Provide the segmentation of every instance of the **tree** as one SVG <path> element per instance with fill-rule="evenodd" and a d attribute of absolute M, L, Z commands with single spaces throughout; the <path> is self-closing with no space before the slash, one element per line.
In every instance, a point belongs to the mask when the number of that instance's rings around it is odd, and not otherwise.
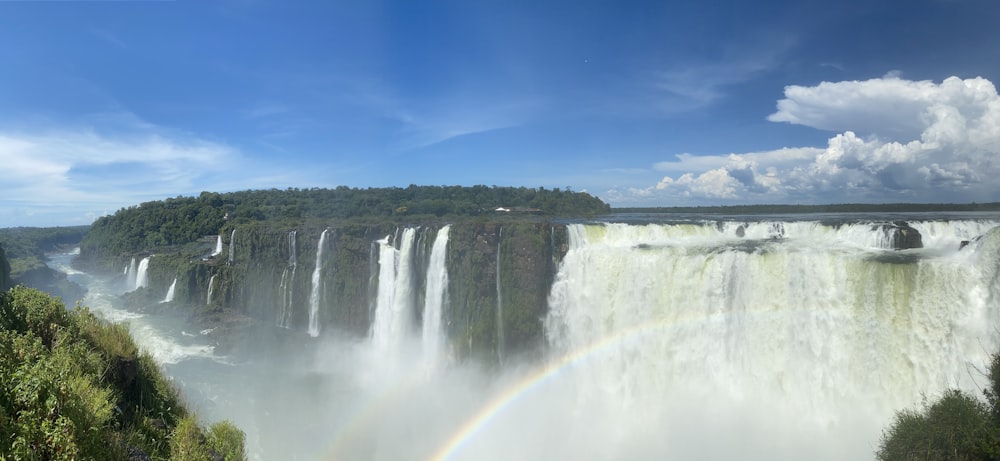
<path fill-rule="evenodd" d="M 985 402 L 966 392 L 952 389 L 932 403 L 925 403 L 921 411 L 907 409 L 897 412 L 892 425 L 883 433 L 876 456 L 881 461 L 910 460 L 1000 460 L 1000 379 L 1000 354 L 993 354 L 987 376 L 989 382 L 984 390 Z"/>

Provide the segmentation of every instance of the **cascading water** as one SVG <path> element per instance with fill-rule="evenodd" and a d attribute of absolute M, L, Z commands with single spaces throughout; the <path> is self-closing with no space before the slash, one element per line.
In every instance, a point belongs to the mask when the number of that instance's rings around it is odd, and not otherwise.
<path fill-rule="evenodd" d="M 310 303 L 308 332 L 310 336 L 316 337 L 320 334 L 319 315 L 319 309 L 321 302 L 322 276 L 322 268 L 323 254 L 328 232 L 326 228 L 321 234 L 317 247 L 315 267 L 312 276 L 312 282 L 310 296 Z"/>
<path fill-rule="evenodd" d="M 919 403 L 923 393 L 932 396 L 951 386 L 979 392 L 970 369 L 982 368 L 997 347 L 998 295 L 995 283 L 1000 243 L 958 251 L 957 239 L 981 233 L 997 223 L 954 223 L 945 225 L 951 238 L 925 237 L 925 249 L 896 252 L 877 248 L 881 230 L 868 224 L 829 226 L 813 222 L 783 222 L 783 237 L 772 236 L 776 228 L 767 222 L 742 224 L 739 238 L 734 223 L 699 223 L 668 225 L 568 225 L 570 244 L 552 287 L 545 327 L 550 348 L 557 356 L 572 357 L 574 366 L 568 369 L 578 422 L 562 429 L 572 436 L 590 436 L 590 423 L 611 431 L 603 440 L 608 453 L 654 452 L 658 458 L 788 458 L 805 452 L 837 459 L 870 458 L 873 445 L 895 410 Z M 721 434 L 730 434 L 721 445 L 709 443 Z M 929 235 L 931 225 L 911 224 Z M 989 239 L 1000 240 L 1000 231 L 994 230 Z"/>
<path fill-rule="evenodd" d="M 206 300 L 206 305 L 211 305 L 213 300 L 214 282 L 216 276 L 214 273 L 210 278 L 208 285 L 208 288 Z"/>
<path fill-rule="evenodd" d="M 236 230 L 235 227 L 232 231 L 230 241 L 228 259 L 228 264 L 230 265 L 234 264 L 235 258 L 236 241 L 235 240 Z"/>
<path fill-rule="evenodd" d="M 137 268 L 135 284 L 135 289 L 146 287 L 148 286 L 148 280 L 147 273 L 150 260 L 150 255 L 141 260 Z"/>
<path fill-rule="evenodd" d="M 370 243 L 369 258 L 369 268 L 368 291 L 367 295 L 368 303 L 368 320 L 369 324 L 374 324 L 375 313 L 377 304 L 378 285 L 379 273 L 379 260 L 381 244 L 380 241 L 373 241 Z"/>
<path fill-rule="evenodd" d="M 135 257 L 132 257 L 130 263 L 127 267 L 126 272 L 126 290 L 134 290 L 136 286 L 137 274 L 137 263 Z"/>
<path fill-rule="evenodd" d="M 293 306 L 294 284 L 297 266 L 297 259 L 296 230 L 291 230 L 288 235 L 288 245 L 289 257 L 286 269 L 284 269 L 279 287 L 282 295 L 282 305 L 277 320 L 277 326 L 284 328 L 288 328 Z"/>
<path fill-rule="evenodd" d="M 504 328 L 503 305 L 501 271 L 501 247 L 503 228 L 501 225 L 498 232 L 495 266 L 496 278 L 496 296 L 497 300 L 496 313 L 496 320 L 497 340 L 496 347 L 498 359 L 498 363 L 503 367 L 506 338 Z"/>
<path fill-rule="evenodd" d="M 164 298 L 160 303 L 168 303 L 174 300 L 176 284 L 178 280 L 175 278 L 169 287 L 167 292 Z"/>
<path fill-rule="evenodd" d="M 212 258 L 222 253 L 223 251 L 223 244 L 221 235 L 218 235 L 216 244 L 215 248 L 211 254 Z"/>
<path fill-rule="evenodd" d="M 372 342 L 379 350 L 392 352 L 405 337 L 410 326 L 409 322 L 413 315 L 415 299 L 411 265 L 414 253 L 415 228 L 406 228 L 401 232 L 399 249 L 394 248 L 387 238 L 379 241 L 379 275 L 375 319 L 372 328 Z"/>
<path fill-rule="evenodd" d="M 423 312 L 422 335 L 423 357 L 433 366 L 438 362 L 443 352 L 444 334 L 442 330 L 442 317 L 448 303 L 448 276 L 446 267 L 448 238 L 450 229 L 450 224 L 439 229 L 432 248 L 427 271 L 426 284 L 425 304 Z"/>

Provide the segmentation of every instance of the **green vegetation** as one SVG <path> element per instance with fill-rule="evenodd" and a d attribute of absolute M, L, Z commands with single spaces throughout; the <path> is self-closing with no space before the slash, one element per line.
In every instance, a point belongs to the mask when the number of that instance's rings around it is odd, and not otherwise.
<path fill-rule="evenodd" d="M 5 254 L 5 252 L 2 246 L 0 246 L 0 291 L 5 291 L 12 286 L 12 283 L 10 275 L 10 266 Z"/>
<path fill-rule="evenodd" d="M 411 186 L 404 188 L 357 189 L 344 187 L 333 189 L 299 189 L 246 191 L 220 194 L 205 191 L 197 197 L 180 197 L 146 203 L 120 210 L 113 215 L 96 219 L 81 246 L 81 257 L 92 262 L 107 262 L 112 258 L 171 245 L 185 244 L 207 235 L 222 234 L 227 241 L 231 230 L 237 226 L 258 221 L 266 221 L 273 227 L 290 229 L 313 221 L 341 221 L 350 220 L 369 224 L 390 221 L 418 222 L 422 221 L 498 215 L 497 208 L 503 207 L 513 210 L 502 214 L 515 216 L 586 217 L 609 212 L 609 206 L 589 194 L 558 189 L 473 186 Z"/>
<path fill-rule="evenodd" d="M 958 390 L 949 390 L 938 400 L 924 405 L 923 411 L 905 410 L 898 412 L 892 425 L 884 432 L 876 456 L 881 461 L 910 460 L 1000 460 L 1000 355 L 994 355 L 987 376 L 989 380 L 988 386 L 984 391 L 985 401 L 978 399 L 974 396 Z"/>
<path fill-rule="evenodd" d="M 0 260 L 0 291 L 16 284 L 21 284 L 42 290 L 65 299 L 78 299 L 84 295 L 85 290 L 67 279 L 66 274 L 49 268 L 45 263 L 46 253 L 77 244 L 81 241 L 90 226 L 79 226 L 75 227 L 31 228 L 24 227 L 0 229 L 0 254 L 5 252 L 8 264 Z M 4 278 L 5 268 L 9 269 L 9 276 Z"/>
<path fill-rule="evenodd" d="M 11 277 L 16 281 L 26 273 L 45 267 L 45 253 L 54 251 L 62 247 L 79 244 L 90 226 L 77 226 L 70 227 L 36 228 L 27 227 L 9 228 L 0 229 L 0 241 L 4 248 L 11 267 Z"/>
<path fill-rule="evenodd" d="M 97 318 L 85 308 L 66 309 L 61 302 L 35 289 L 16 287 L 0 295 L 0 454 L 0 458 L 15 460 L 111 460 L 142 459 L 143 454 L 154 460 L 178 459 L 206 461 L 210 459 L 244 460 L 243 434 L 229 423 L 220 423 L 206 431 L 197 426 L 180 401 L 177 393 L 148 354 L 140 352 L 124 326 L 109 324 Z"/>

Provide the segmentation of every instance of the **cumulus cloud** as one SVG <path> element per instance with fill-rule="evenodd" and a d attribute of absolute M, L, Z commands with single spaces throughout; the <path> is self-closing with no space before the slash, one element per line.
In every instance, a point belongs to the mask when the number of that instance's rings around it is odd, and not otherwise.
<path fill-rule="evenodd" d="M 769 120 L 803 125 L 825 130 L 840 131 L 821 148 L 789 148 L 764 152 L 708 156 L 678 155 L 677 160 L 657 163 L 655 169 L 671 173 L 654 186 L 630 191 L 610 191 L 611 200 L 640 202 L 651 197 L 712 201 L 796 202 L 817 203 L 836 201 L 971 201 L 996 200 L 995 192 L 1000 189 L 1000 161 L 995 160 L 1000 151 L 1000 99 L 993 84 L 984 78 L 961 79 L 952 77 L 940 82 L 902 80 L 897 72 L 866 81 L 825 82 L 813 87 L 789 86 Z"/>

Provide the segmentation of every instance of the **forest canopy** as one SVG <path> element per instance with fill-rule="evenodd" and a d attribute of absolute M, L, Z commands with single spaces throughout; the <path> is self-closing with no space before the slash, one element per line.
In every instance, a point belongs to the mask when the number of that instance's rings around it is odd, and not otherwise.
<path fill-rule="evenodd" d="M 179 197 L 149 202 L 119 210 L 113 215 L 100 218 L 95 221 L 82 245 L 82 253 L 89 255 L 137 252 L 149 248 L 187 243 L 207 235 L 219 234 L 235 225 L 258 221 L 266 221 L 294 226 L 310 220 L 370 220 L 419 221 L 431 219 L 456 219 L 468 217 L 506 215 L 538 215 L 548 217 L 589 217 L 610 212 L 610 207 L 599 199 L 586 193 L 559 189 L 483 186 L 413 186 L 386 188 L 286 189 L 255 190 L 225 193 L 202 192 L 198 197 Z"/>

